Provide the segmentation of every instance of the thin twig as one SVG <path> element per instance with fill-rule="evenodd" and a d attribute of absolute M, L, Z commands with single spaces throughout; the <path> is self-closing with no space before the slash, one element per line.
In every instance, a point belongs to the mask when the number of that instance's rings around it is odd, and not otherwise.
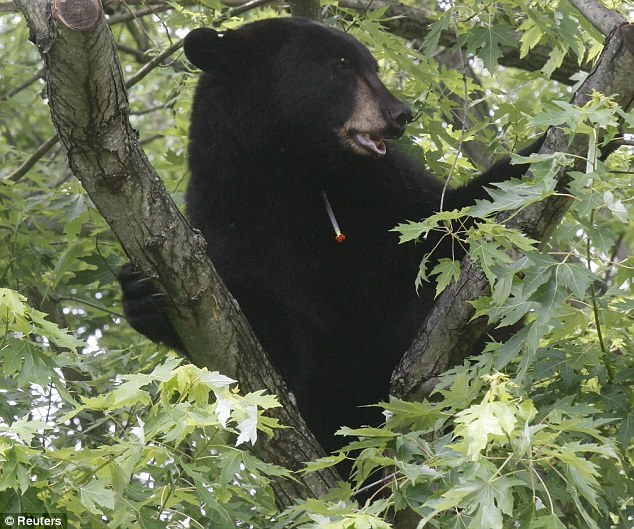
<path fill-rule="evenodd" d="M 47 140 L 42 144 L 18 167 L 10 174 L 2 178 L 3 181 L 17 182 L 54 146 L 58 143 L 59 139 L 57 135 L 54 135 Z"/>
<path fill-rule="evenodd" d="M 271 2 L 273 0 L 252 0 L 240 6 L 229 9 L 224 15 L 219 16 L 219 20 L 223 20 L 231 17 L 236 16 L 257 7 L 263 6 Z"/>
<path fill-rule="evenodd" d="M 146 63 L 148 59 L 148 50 L 143 50 L 129 46 L 124 45 L 120 44 L 117 44 L 117 48 L 120 53 L 124 53 L 133 56 L 138 62 L 142 63 Z"/>
<path fill-rule="evenodd" d="M 107 21 L 109 25 L 114 25 L 119 23 L 126 22 L 133 20 L 173 9 L 172 5 L 166 4 L 160 5 L 150 5 L 149 7 L 132 12 L 132 11 L 125 13 L 116 14 L 108 17 Z"/>
<path fill-rule="evenodd" d="M 90 301 L 75 297 L 71 296 L 61 296 L 56 298 L 58 302 L 59 301 L 69 301 L 85 305 L 92 308 L 96 309 L 113 316 L 119 318 L 124 318 L 125 316 L 118 312 L 109 309 L 96 303 Z"/>
<path fill-rule="evenodd" d="M 444 199 L 451 179 L 456 168 L 458 159 L 462 152 L 462 147 L 465 135 L 466 134 L 468 110 L 468 82 L 466 74 L 467 68 L 468 67 L 461 47 L 459 47 L 457 51 L 462 65 L 463 95 L 463 105 L 464 119 L 462 120 L 462 124 L 457 151 L 451 168 L 447 177 L 444 183 L 440 199 L 439 209 L 442 213 L 444 206 Z M 453 19 L 456 36 L 458 39 L 459 33 L 457 23 L 455 18 Z"/>
<path fill-rule="evenodd" d="M 353 497 L 364 493 L 386 483 L 393 480 L 397 476 L 397 472 L 393 472 L 376 481 L 374 481 L 362 487 L 356 491 L 352 493 Z"/>
<path fill-rule="evenodd" d="M 182 39 L 175 42 L 153 58 L 139 70 L 138 70 L 136 74 L 129 78 L 125 83 L 126 89 L 129 89 L 149 74 L 156 67 L 163 62 L 163 60 L 171 55 L 182 47 L 183 40 Z"/>
<path fill-rule="evenodd" d="M 609 360 L 609 353 L 606 347 L 603 335 L 600 319 L 600 314 L 597 299 L 597 294 L 593 283 L 590 283 L 590 289 L 592 309 L 597 336 L 600 348 L 605 358 L 605 366 L 609 381 L 611 382 L 615 376 Z M 589 234 L 586 234 L 586 254 L 587 266 L 590 273 L 592 273 L 591 241 Z M 589 223 L 591 228 L 594 226 L 594 219 L 595 209 L 593 208 L 590 213 Z"/>
<path fill-rule="evenodd" d="M 0 95 L 0 102 L 6 101 L 21 91 L 27 88 L 37 81 L 43 77 L 45 73 L 45 69 L 41 68 L 30 78 L 25 81 L 19 85 L 13 88 L 4 94 Z"/>

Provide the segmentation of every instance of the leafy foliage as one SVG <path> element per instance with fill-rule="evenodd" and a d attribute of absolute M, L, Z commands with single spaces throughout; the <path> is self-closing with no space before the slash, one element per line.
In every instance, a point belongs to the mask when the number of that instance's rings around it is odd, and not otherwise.
<path fill-rule="evenodd" d="M 257 392 L 242 397 L 230 388 L 234 381 L 222 375 L 188 365 L 179 366 L 181 359 L 166 357 L 148 373 L 128 374 L 108 382 L 109 390 L 92 396 L 72 394 L 66 387 L 73 384 L 56 373 L 65 366 L 81 370 L 84 361 L 76 356 L 79 342 L 54 324 L 43 319 L 41 313 L 25 305 L 23 297 L 3 288 L 0 292 L 5 328 L 4 354 L 13 353 L 12 362 L 3 362 L 4 376 L 11 375 L 11 364 L 20 370 L 12 391 L 17 402 L 32 404 L 31 414 L 0 427 L 0 456 L 3 462 L 0 478 L 0 504 L 5 512 L 67 512 L 73 527 L 102 527 L 104 517 L 119 527 L 159 527 L 197 517 L 200 506 L 204 505 L 207 518 L 214 527 L 234 527 L 235 522 L 253 523 L 276 513 L 273 492 L 267 480 L 277 477 L 290 477 L 289 471 L 260 461 L 238 447 L 245 443 L 256 443 L 259 434 L 269 435 L 279 426 L 275 420 L 265 417 L 262 412 L 278 405 L 276 397 Z M 62 362 L 66 355 L 50 351 L 48 343 L 67 348 L 75 359 Z M 48 387 L 48 391 L 38 397 L 35 384 Z M 34 335 L 32 342 L 23 340 L 28 335 Z M 11 416 L 10 410 L 3 410 L 6 418 Z M 42 420 L 32 418 L 37 411 Z"/>
<path fill-rule="evenodd" d="M 330 2 L 325 23 L 344 27 L 370 47 L 379 60 L 384 80 L 416 109 L 418 120 L 409 129 L 409 152 L 456 185 L 467 181 L 478 163 L 465 154 L 476 141 L 488 146 L 485 155 L 491 162 L 549 126 L 561 127 L 570 140 L 577 134 L 591 137 L 584 171 L 569 171 L 572 206 L 545 246 L 493 220 L 500 211 L 508 215 L 556 193 L 554 175 L 572 161 L 562 154 L 530 157 L 532 180 L 499 184 L 491 192 L 491 198 L 463 211 L 443 211 L 428 219 L 407 219 L 397 228 L 405 245 L 424 237 L 446 237 L 467 249 L 491 283 L 491 295 L 475 302 L 476 312 L 511 330 L 511 338 L 442 376 L 432 402 L 385 402 L 386 426 L 340 431 L 353 440 L 347 450 L 307 465 L 305 473 L 354 457 L 354 477 L 324 498 L 307 500 L 281 511 L 273 496 L 277 480 L 294 480 L 298 473 L 257 460 L 247 449 L 253 443 L 263 443 L 279 426 L 266 412 L 277 405 L 275 397 L 259 392 L 244 395 L 230 378 L 191 366 L 146 341 L 122 324 L 115 275 L 124 258 L 117 241 L 69 172 L 59 146 L 49 150 L 26 172 L 16 172 L 52 134 L 36 49 L 28 43 L 25 21 L 11 12 L 0 17 L 0 179 L 0 512 L 66 512 L 71 527 L 226 527 L 385 528 L 415 513 L 418 526 L 492 528 L 630 527 L 634 516 L 634 342 L 632 169 L 634 156 L 631 146 L 621 147 L 604 162 L 598 159 L 605 142 L 622 130 L 631 139 L 634 115 L 598 93 L 582 109 L 569 104 L 571 89 L 548 77 L 572 55 L 574 64 L 590 63 L 600 54 L 602 37 L 568 2 L 466 1 L 451 3 L 421 2 L 436 11 L 425 40 L 409 43 L 383 30 L 385 10 L 369 10 L 361 15 Z M 180 205 L 186 174 L 185 152 L 189 105 L 195 79 L 179 55 L 130 89 L 131 115 L 149 158 Z M 189 28 L 213 22 L 230 28 L 249 20 L 279 15 L 277 8 L 264 8 L 232 18 L 217 0 L 206 0 L 197 6 L 190 2 L 162 2 L 152 18 L 142 16 L 111 25 L 127 77 Z M 434 278 L 439 292 L 461 273 L 454 260 L 435 261 L 433 253 L 427 257 L 411 287 Z M 539 46 L 551 51 L 538 71 L 499 68 L 496 61 L 510 50 L 527 59 Z M 477 78 L 466 77 L 441 61 L 440 49 L 459 45 Z M 610 7 L 624 13 L 626 3 L 614 1 Z M 114 3 L 112 18 L 127 14 Z"/>

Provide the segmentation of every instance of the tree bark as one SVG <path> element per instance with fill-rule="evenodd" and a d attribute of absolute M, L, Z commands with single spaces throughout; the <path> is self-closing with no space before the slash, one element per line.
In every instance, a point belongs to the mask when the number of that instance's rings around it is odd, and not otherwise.
<path fill-rule="evenodd" d="M 292 16 L 297 17 L 301 17 L 311 19 L 316 21 L 320 21 L 322 20 L 320 0 L 289 0 L 289 4 Z"/>
<path fill-rule="evenodd" d="M 435 384 L 435 378 L 449 368 L 463 361 L 488 328 L 488 322 L 483 318 L 471 321 L 475 311 L 469 302 L 489 293 L 489 284 L 481 269 L 465 256 L 460 278 L 445 290 L 422 326 L 416 339 L 395 370 L 392 377 L 392 393 L 399 398 L 413 400 L 427 397 Z M 589 101 L 594 91 L 613 96 L 616 103 L 627 111 L 634 103 L 634 84 L 632 80 L 634 64 L 632 24 L 625 24 L 612 28 L 601 56 L 594 69 L 577 91 L 571 103 L 581 107 Z M 518 229 L 530 237 L 545 243 L 560 221 L 573 200 L 568 193 L 561 193 L 526 208 L 504 223 L 510 228 Z M 560 129 L 551 128 L 540 153 L 566 152 L 574 155 L 576 160 L 572 168 L 562 169 L 557 177 L 559 190 L 564 190 L 568 181 L 566 175 L 567 171 L 584 171 L 588 143 L 577 137 L 570 145 Z M 501 223 L 508 215 L 498 218 Z"/>
<path fill-rule="evenodd" d="M 291 468 L 300 468 L 304 462 L 322 456 L 323 452 L 306 426 L 281 378 L 272 367 L 237 304 L 219 278 L 205 252 L 205 241 L 189 225 L 177 209 L 139 145 L 137 132 L 130 126 L 127 94 L 112 35 L 105 21 L 99 1 L 63 0 L 15 0 L 29 24 L 31 39 L 38 48 L 46 66 L 47 93 L 53 122 L 67 154 L 69 166 L 116 235 L 130 258 L 147 274 L 161 278 L 161 286 L 168 295 L 174 313 L 173 322 L 184 342 L 191 361 L 199 366 L 219 371 L 240 381 L 241 389 L 249 391 L 265 388 L 278 395 L 282 406 L 274 412 L 283 424 L 293 427 L 277 431 L 272 442 L 257 442 L 253 451 L 264 460 Z M 298 498 L 324 495 L 340 478 L 332 468 L 320 472 L 299 476 L 297 482 L 285 481 L 278 483 L 276 491 L 280 505 L 288 505 Z"/>

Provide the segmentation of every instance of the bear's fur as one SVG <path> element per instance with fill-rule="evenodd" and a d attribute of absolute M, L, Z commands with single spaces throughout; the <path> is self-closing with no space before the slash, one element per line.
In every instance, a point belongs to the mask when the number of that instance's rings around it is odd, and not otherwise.
<path fill-rule="evenodd" d="M 389 230 L 402 221 L 423 219 L 438 210 L 443 185 L 418 164 L 407 158 L 389 139 L 400 137 L 413 114 L 389 92 L 377 76 L 377 62 L 363 45 L 344 32 L 302 19 L 273 19 L 248 24 L 234 31 L 194 30 L 186 38 L 184 48 L 188 59 L 203 71 L 195 95 L 191 117 L 189 160 L 191 174 L 186 201 L 189 220 L 207 239 L 209 256 L 292 391 L 309 426 L 327 451 L 341 444 L 332 437 L 337 427 L 377 423 L 381 415 L 375 408 L 359 408 L 387 398 L 391 372 L 413 339 L 414 334 L 433 305 L 434 287 L 426 284 L 416 293 L 414 286 L 421 258 L 437 241 L 398 245 L 398 235 Z M 129 267 L 122 277 L 126 310 L 130 324 L 153 339 L 180 348 L 180 341 L 157 303 L 148 302 L 153 291 Z M 483 185 L 521 175 L 527 168 L 502 162 L 462 189 L 447 191 L 445 209 L 465 206 L 486 195 Z M 336 243 L 327 203 L 346 238 Z M 460 257 L 441 245 L 433 255 Z"/>

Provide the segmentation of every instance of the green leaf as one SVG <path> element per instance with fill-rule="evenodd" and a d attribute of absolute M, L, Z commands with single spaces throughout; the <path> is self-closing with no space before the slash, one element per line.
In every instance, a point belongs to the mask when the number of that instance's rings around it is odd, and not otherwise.
<path fill-rule="evenodd" d="M 429 513 L 428 515 L 423 517 L 419 523 L 418 527 L 423 527 L 437 514 L 445 510 L 455 509 L 461 505 L 464 499 L 473 493 L 477 490 L 477 485 L 471 485 L 469 486 L 453 487 L 446 491 L 438 498 L 434 498 L 426 501 L 423 506 Z"/>
<path fill-rule="evenodd" d="M 306 463 L 304 468 L 299 470 L 301 473 L 318 471 L 326 468 L 330 468 L 336 465 L 347 458 L 344 452 L 336 453 L 338 454 L 323 457 L 310 462 Z"/>
<path fill-rule="evenodd" d="M 95 397 L 85 397 L 82 399 L 84 406 L 90 409 L 97 410 L 117 409 L 125 406 L 129 406 L 137 404 L 144 405 L 148 405 L 151 401 L 149 393 L 141 389 L 149 383 L 146 375 L 139 375 L 134 377 L 122 384 L 116 389 L 106 394 Z"/>
<path fill-rule="evenodd" d="M 634 438 L 634 412 L 631 412 L 624 417 L 618 430 L 616 438 L 619 443 L 624 446 L 629 446 Z"/>
<path fill-rule="evenodd" d="M 86 265 L 86 268 L 73 272 L 74 278 L 73 283 L 80 285 L 89 285 L 93 283 L 100 285 L 110 285 L 116 280 L 115 271 L 120 267 L 120 256 L 115 254 L 105 257 L 97 252 L 79 259 Z"/>
<path fill-rule="evenodd" d="M 433 230 L 437 229 L 452 221 L 460 219 L 466 215 L 468 208 L 464 208 L 460 210 L 444 211 L 434 214 L 420 222 L 409 221 L 400 224 L 389 231 L 400 233 L 399 243 L 414 241 L 424 238 Z"/>
<path fill-rule="evenodd" d="M 30 445 L 35 435 L 39 433 L 42 434 L 46 430 L 52 427 L 41 421 L 31 420 L 27 416 L 14 421 L 9 428 L 1 427 L 0 425 L 0 431 L 4 430 L 9 433 L 17 435 L 26 445 Z"/>
<path fill-rule="evenodd" d="M 492 201 L 479 200 L 476 204 L 469 209 L 470 216 L 483 218 L 494 213 L 518 209 L 543 199 L 554 194 L 555 185 L 555 181 L 553 177 L 545 179 L 541 179 L 537 181 L 527 182 L 513 180 L 493 184 L 495 187 L 487 189 Z"/>
<path fill-rule="evenodd" d="M 141 508 L 137 515 L 137 520 L 140 529 L 168 529 L 168 522 L 160 519 L 158 514 L 155 509 L 145 508 Z"/>
<path fill-rule="evenodd" d="M 444 258 L 439 260 L 437 264 L 430 273 L 430 275 L 437 275 L 436 282 L 436 292 L 435 297 L 438 297 L 452 281 L 457 282 L 460 277 L 460 262 Z"/>
<path fill-rule="evenodd" d="M 603 197 L 603 201 L 605 205 L 620 222 L 626 223 L 629 221 L 629 217 L 627 209 L 620 198 L 615 197 L 614 193 L 608 190 L 604 192 Z"/>
<path fill-rule="evenodd" d="M 520 50 L 520 58 L 526 57 L 530 51 L 539 43 L 543 35 L 542 29 L 539 24 L 535 23 L 534 18 L 527 18 L 518 29 L 518 31 L 523 31 L 520 38 L 521 45 Z"/>
<path fill-rule="evenodd" d="M 557 515 L 553 514 L 548 514 L 544 516 L 539 516 L 531 519 L 530 522 L 529 529 L 566 529 L 566 527 L 560 520 Z"/>
<path fill-rule="evenodd" d="M 236 442 L 236 446 L 248 441 L 253 445 L 257 442 L 257 429 L 258 421 L 257 406 L 248 406 L 245 411 L 247 416 L 242 421 L 237 424 L 236 429 L 240 432 Z"/>
<path fill-rule="evenodd" d="M 407 223 L 401 223 L 391 230 L 399 233 L 399 243 L 403 243 L 412 241 L 416 241 L 427 232 L 423 224 L 419 222 L 407 221 Z"/>
<path fill-rule="evenodd" d="M 495 284 L 496 277 L 493 271 L 493 266 L 503 264 L 510 264 L 512 261 L 511 257 L 502 249 L 498 243 L 489 241 L 483 238 L 470 240 L 470 254 L 481 267 L 490 284 Z"/>
<path fill-rule="evenodd" d="M 0 307 L 8 311 L 3 310 L 0 312 L 0 316 L 5 317 L 5 314 L 14 318 L 18 316 L 24 316 L 26 311 L 26 298 L 13 290 L 5 288 L 0 288 Z"/>
<path fill-rule="evenodd" d="M 221 468 L 221 472 L 219 477 L 220 485 L 224 488 L 235 479 L 235 477 L 241 473 L 241 466 L 243 462 L 243 453 L 239 450 L 235 449 L 225 455 L 219 463 Z"/>
<path fill-rule="evenodd" d="M 106 483 L 98 479 L 93 479 L 86 484 L 78 486 L 78 490 L 80 501 L 89 512 L 96 515 L 103 514 L 103 509 L 113 510 L 115 506 L 115 497 L 113 491 L 106 487 Z"/>
<path fill-rule="evenodd" d="M 85 342 L 76 338 L 65 329 L 61 329 L 58 325 L 47 320 L 45 314 L 32 308 L 29 312 L 30 317 L 34 323 L 38 325 L 38 332 L 52 341 L 59 347 L 68 349 L 75 352 L 79 347 L 86 346 Z"/>
<path fill-rule="evenodd" d="M 419 270 L 415 282 L 415 288 L 418 293 L 423 286 L 423 282 L 429 282 L 430 280 L 428 276 L 427 270 L 427 266 L 429 262 L 429 258 L 424 255 L 419 265 Z"/>
<path fill-rule="evenodd" d="M 426 35 L 423 41 L 423 51 L 424 55 L 431 57 L 435 54 L 438 47 L 438 43 L 443 31 L 448 29 L 451 16 L 451 10 L 447 10 L 440 18 L 428 26 Z"/>
<path fill-rule="evenodd" d="M 583 299 L 592 281 L 595 281 L 595 276 L 584 266 L 578 263 L 564 262 L 556 266 L 555 273 L 555 282 L 560 285 L 566 288 L 571 292 L 579 299 Z"/>
<path fill-rule="evenodd" d="M 473 523 L 474 527 L 480 527 L 490 529 L 503 529 L 503 519 L 501 511 L 496 506 L 493 502 L 481 506 L 476 512 Z"/>
<path fill-rule="evenodd" d="M 506 24 L 502 23 L 488 26 L 477 26 L 467 33 L 459 37 L 457 45 L 467 47 L 467 52 L 478 55 L 482 60 L 485 67 L 491 72 L 495 72 L 497 68 L 498 59 L 504 55 L 500 46 L 509 46 L 516 47 L 517 43 L 514 36 L 514 32 L 513 28 Z"/>
<path fill-rule="evenodd" d="M 453 445 L 455 449 L 460 451 L 474 461 L 478 459 L 492 437 L 500 437 L 512 432 L 516 421 L 513 408 L 510 404 L 494 402 L 473 405 L 469 408 L 460 412 L 456 416 L 456 436 L 461 436 L 463 440 Z"/>

